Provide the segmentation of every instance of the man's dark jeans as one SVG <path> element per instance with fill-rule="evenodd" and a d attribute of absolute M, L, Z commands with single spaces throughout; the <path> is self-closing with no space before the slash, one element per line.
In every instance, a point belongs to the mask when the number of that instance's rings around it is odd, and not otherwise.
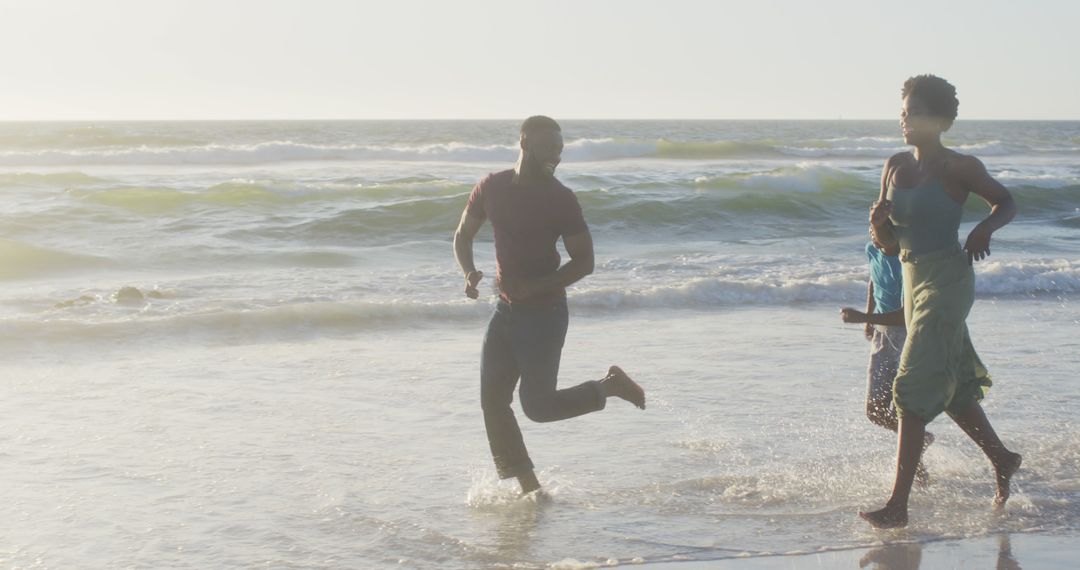
<path fill-rule="evenodd" d="M 521 387 L 519 392 L 522 410 L 529 419 L 538 422 L 557 421 L 604 409 L 606 399 L 599 381 L 590 381 L 560 391 L 556 388 L 559 365 L 568 324 L 568 312 L 565 298 L 541 305 L 510 304 L 501 299 L 497 305 L 484 339 L 481 370 L 481 401 L 490 447 L 500 478 L 516 477 L 534 468 L 525 446 L 517 420 L 511 407 L 515 387 L 520 377 Z"/>

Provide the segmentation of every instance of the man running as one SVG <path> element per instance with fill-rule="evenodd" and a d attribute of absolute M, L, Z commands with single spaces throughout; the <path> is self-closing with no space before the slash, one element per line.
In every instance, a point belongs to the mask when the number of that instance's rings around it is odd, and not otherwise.
<path fill-rule="evenodd" d="M 465 279 L 465 294 L 474 300 L 479 297 L 478 285 L 483 276 L 473 263 L 473 240 L 485 220 L 490 220 L 494 231 L 499 299 L 484 339 L 481 368 L 481 401 L 490 447 L 500 479 L 517 478 L 524 494 L 541 488 L 510 404 L 519 378 L 521 407 L 526 416 L 536 422 L 559 421 L 605 408 L 606 399 L 615 395 L 645 409 L 645 391 L 618 367 L 612 365 L 603 379 L 557 390 L 557 375 L 568 322 L 565 288 L 594 271 L 593 242 L 577 199 L 554 175 L 564 146 L 559 123 L 544 115 L 526 118 L 520 129 L 520 154 L 515 168 L 490 174 L 475 185 L 454 236 L 454 253 Z M 570 260 L 562 265 L 556 246 L 560 236 Z"/>

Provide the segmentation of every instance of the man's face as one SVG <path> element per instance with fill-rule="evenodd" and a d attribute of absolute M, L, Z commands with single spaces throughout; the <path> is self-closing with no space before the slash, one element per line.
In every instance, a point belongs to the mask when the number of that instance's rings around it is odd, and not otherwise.
<path fill-rule="evenodd" d="M 561 132 L 554 129 L 534 129 L 522 137 L 521 145 L 525 159 L 536 172 L 549 176 L 554 176 L 555 170 L 561 161 L 561 154 L 564 146 Z"/>

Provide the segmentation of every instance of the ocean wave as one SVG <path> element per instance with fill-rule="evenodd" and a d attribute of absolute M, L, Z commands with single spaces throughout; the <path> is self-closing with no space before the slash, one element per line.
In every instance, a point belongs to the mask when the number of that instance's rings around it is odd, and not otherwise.
<path fill-rule="evenodd" d="M 0 165 L 98 165 L 262 164 L 295 161 L 422 161 L 476 163 L 511 162 L 517 158 L 517 144 L 481 144 L 458 142 L 413 145 L 317 144 L 285 140 L 272 140 L 253 144 L 210 144 L 175 146 L 142 144 L 137 145 L 82 148 L 11 148 L 0 150 Z M 907 148 L 899 138 L 856 137 L 848 139 L 829 139 L 796 141 L 760 140 L 674 141 L 665 139 L 601 138 L 584 138 L 567 141 L 564 151 L 564 160 L 578 162 L 601 161 L 636 158 L 651 158 L 677 160 L 697 160 L 749 158 L 815 157 L 850 157 L 883 158 Z M 1035 150 L 1010 146 L 996 140 L 954 146 L 957 150 L 982 155 L 1001 156 Z"/>
<path fill-rule="evenodd" d="M 472 302 L 429 303 L 399 300 L 384 302 L 309 302 L 259 308 L 244 306 L 187 314 L 156 314 L 151 311 L 143 311 L 134 319 L 128 311 L 107 321 L 105 316 L 93 321 L 59 317 L 32 320 L 14 319 L 0 321 L 0 343 L 43 342 L 113 342 L 131 339 L 182 338 L 228 342 L 258 342 L 263 340 L 352 333 L 427 322 L 456 322 L 464 320 L 481 320 L 492 311 L 490 305 Z"/>
<path fill-rule="evenodd" d="M 987 261 L 979 264 L 976 273 L 976 293 L 986 295 L 1021 295 L 1047 293 L 1073 293 L 1080 292 L 1080 262 L 1061 259 L 1017 262 L 1001 262 Z"/>
<path fill-rule="evenodd" d="M 965 144 L 958 144 L 949 146 L 954 150 L 967 154 L 971 154 L 985 156 L 1003 156 L 1017 153 L 1020 149 L 1014 148 L 1010 145 L 998 140 L 993 140 L 984 142 Z"/>
<path fill-rule="evenodd" d="M 214 144 L 178 147 L 135 147 L 131 148 L 62 150 L 58 149 L 0 151 L 0 165 L 174 165 L 219 164 L 228 165 L 261 164 L 300 161 L 424 161 L 447 162 L 512 162 L 517 156 L 517 145 L 477 145 L 456 142 L 413 146 L 401 145 L 329 145 L 301 143 L 290 141 L 269 141 L 255 144 Z M 590 144 L 586 141 L 579 141 L 584 154 L 588 156 Z M 567 156 L 574 156 L 574 148 L 572 143 L 567 145 Z"/>
<path fill-rule="evenodd" d="M 799 157 L 861 157 L 886 158 L 896 153 L 907 149 L 900 137 L 836 137 L 825 139 L 812 139 L 797 141 L 778 142 L 777 146 L 784 155 Z"/>
<path fill-rule="evenodd" d="M 830 302 L 843 303 L 861 299 L 865 291 L 865 280 L 846 274 L 799 277 L 765 276 L 757 278 L 700 277 L 675 285 L 642 286 L 637 288 L 619 287 L 584 288 L 573 293 L 571 299 L 576 308 L 597 311 L 626 308 L 674 308 L 758 305 L 779 306 Z M 1026 262 L 988 262 L 977 265 L 976 292 L 980 297 L 1080 293 L 1080 262 L 1058 259 Z"/>
<path fill-rule="evenodd" d="M 112 165 L 135 164 L 158 165 L 210 164 L 261 164 L 298 161 L 417 161 L 483 163 L 513 163 L 520 149 L 517 144 L 496 144 L 484 145 L 455 142 L 415 145 L 311 144 L 286 140 L 247 144 L 211 144 L 194 146 L 162 147 L 141 146 L 122 148 L 11 150 L 0 151 L 0 165 Z M 594 161 L 653 156 L 657 150 L 657 143 L 605 138 L 601 139 L 579 139 L 567 142 L 564 149 L 564 160 Z"/>
<path fill-rule="evenodd" d="M 413 178 L 372 183 L 353 180 L 335 180 L 319 182 L 296 182 L 284 180 L 265 180 L 237 178 L 201 189 L 184 189 L 165 186 L 104 186 L 96 188 L 77 188 L 68 190 L 68 194 L 82 201 L 120 208 L 146 214 L 164 213 L 193 206 L 231 208 L 266 205 L 281 206 L 310 202 L 387 201 L 400 201 L 422 198 L 432 199 L 467 194 L 473 185 L 444 179 L 430 178 Z"/>
<path fill-rule="evenodd" d="M 429 160 L 463 161 L 467 162 L 510 161 L 515 157 L 512 147 L 499 145 L 479 146 L 456 143 L 415 146 L 322 145 L 299 143 L 288 141 L 269 141 L 264 143 L 227 145 L 222 144 L 176 147 L 139 147 L 131 148 L 62 150 L 52 149 L 31 151 L 23 150 L 0 151 L 0 165 L 174 165 L 197 164 L 262 164 L 295 161 Z"/>
<path fill-rule="evenodd" d="M 1058 188 L 1065 187 L 1080 187 L 1080 171 L 1076 172 L 1043 173 L 1035 172 L 1025 172 L 1013 170 L 1006 170 L 992 174 L 994 178 L 1008 187 Z"/>
<path fill-rule="evenodd" d="M 1051 187 L 1036 185 L 1011 186 L 1010 190 L 1016 201 L 1019 211 L 1018 217 L 1023 218 L 1057 219 L 1075 215 L 1080 207 L 1080 185 L 1073 185 Z M 976 198 L 970 198 L 968 203 L 977 203 L 982 201 Z"/>
<path fill-rule="evenodd" d="M 7 319 L 0 328 L 0 342 L 11 343 L 30 341 L 109 341 L 139 338 L 174 337 L 231 342 L 260 342 L 264 340 L 353 333 L 443 323 L 482 322 L 490 313 L 495 297 L 477 303 L 468 301 L 424 302 L 400 298 L 381 301 L 302 301 L 260 307 L 256 301 L 224 303 L 213 309 L 180 310 L 180 306 L 154 307 L 158 303 L 169 304 L 175 295 L 124 287 L 107 296 L 88 297 L 57 303 L 49 316 L 32 319 Z M 586 315 L 603 315 L 615 310 L 646 310 L 717 309 L 752 306 L 794 306 L 824 303 L 859 303 L 865 298 L 865 277 L 854 272 L 842 271 L 827 275 L 702 276 L 674 285 L 577 287 L 570 290 L 569 301 L 574 310 Z M 1058 259 L 1029 261 L 991 262 L 977 264 L 976 293 L 981 298 L 1048 295 L 1080 293 L 1080 262 Z M 95 305 L 91 311 L 84 311 L 87 304 Z"/>
<path fill-rule="evenodd" d="M 711 142 L 675 142 L 661 139 L 655 143 L 654 149 L 650 156 L 673 159 L 713 159 L 736 158 L 775 158 L 783 155 L 782 149 L 764 142 L 719 141 Z"/>
<path fill-rule="evenodd" d="M 14 240 L 0 238 L 0 280 L 10 280 L 59 274 L 109 266 L 111 262 L 106 258 L 91 255 L 74 253 L 32 245 Z"/>
<path fill-rule="evenodd" d="M 720 221 L 740 227 L 776 220 L 801 220 L 812 222 L 864 223 L 866 210 L 877 194 L 876 182 L 836 168 L 808 163 L 761 172 L 721 174 L 658 182 L 578 188 L 576 194 L 592 227 L 600 229 L 676 229 L 681 232 L 712 231 Z M 277 211 L 307 202 L 331 203 L 335 209 L 287 228 L 276 226 L 254 226 L 244 231 L 291 231 L 298 237 L 345 237 L 369 234 L 417 235 L 426 236 L 451 232 L 464 207 L 472 184 L 440 179 L 423 179 L 367 184 L 346 180 L 317 183 L 237 179 L 201 189 L 178 189 L 166 187 L 127 187 L 71 188 L 67 193 L 82 203 L 90 203 L 150 215 L 168 215 L 185 208 L 237 209 L 254 208 Z M 1075 217 L 1080 199 L 1080 185 L 1051 187 L 1045 181 L 1039 186 L 1012 186 L 1020 211 L 1020 220 L 1059 220 Z M 980 199 L 970 198 L 966 210 L 967 221 L 985 214 L 986 208 Z"/>
<path fill-rule="evenodd" d="M 638 288 L 612 287 L 589 289 L 574 292 L 572 298 L 573 306 L 586 310 L 607 310 L 619 308 L 676 308 L 755 305 L 785 305 L 832 301 L 840 302 L 855 298 L 865 289 L 865 283 L 848 278 L 822 277 L 810 279 L 740 279 L 701 277 L 677 285 L 651 286 Z"/>
<path fill-rule="evenodd" d="M 21 150 L 37 150 L 66 149 L 71 150 L 101 148 L 175 147 L 205 144 L 205 141 L 199 138 L 160 134 L 125 132 L 99 125 L 86 125 L 56 130 L 50 130 L 42 124 L 37 130 L 32 128 L 18 132 L 8 132 L 0 135 L 0 149 Z"/>
<path fill-rule="evenodd" d="M 911 149 L 899 138 L 858 137 L 853 139 L 829 139 L 828 144 L 810 145 L 804 143 L 777 147 L 780 153 L 796 157 L 885 158 Z M 1021 153 L 1032 149 L 1013 148 L 999 141 L 994 140 L 985 142 L 953 145 L 949 147 L 961 153 L 983 156 L 1004 156 Z"/>
<path fill-rule="evenodd" d="M 34 187 L 70 187 L 97 184 L 105 182 L 105 180 L 80 172 L 35 173 L 25 172 L 15 172 L 11 173 L 0 173 L 0 188 L 29 186 Z"/>
<path fill-rule="evenodd" d="M 766 171 L 739 173 L 728 173 L 709 176 L 699 176 L 693 179 L 693 187 L 700 189 L 765 191 L 806 193 L 816 193 L 866 187 L 866 180 L 854 174 L 836 168 L 804 162 L 791 166 L 778 168 Z"/>

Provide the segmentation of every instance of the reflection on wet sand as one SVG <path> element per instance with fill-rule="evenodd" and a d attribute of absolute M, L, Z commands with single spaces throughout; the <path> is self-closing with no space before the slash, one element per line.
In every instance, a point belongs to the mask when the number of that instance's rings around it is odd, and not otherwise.
<path fill-rule="evenodd" d="M 870 550 L 859 561 L 860 568 L 870 567 L 874 570 L 919 570 L 922 557 L 922 545 L 918 543 L 898 543 L 896 544 L 888 544 Z M 1001 534 L 998 541 L 999 547 L 996 570 L 1023 570 L 1012 553 L 1010 536 L 1006 534 Z"/>

